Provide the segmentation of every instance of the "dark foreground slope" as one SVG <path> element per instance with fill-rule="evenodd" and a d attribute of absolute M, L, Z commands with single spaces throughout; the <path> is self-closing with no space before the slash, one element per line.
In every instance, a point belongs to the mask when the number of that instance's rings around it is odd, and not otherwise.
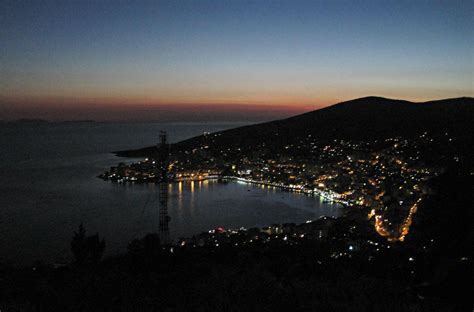
<path fill-rule="evenodd" d="M 212 138 L 212 148 L 226 148 L 232 146 L 238 146 L 245 150 L 249 150 L 264 143 L 268 147 L 277 149 L 302 137 L 311 136 L 321 142 L 328 142 L 335 139 L 354 140 L 361 140 L 383 138 L 398 136 L 410 137 L 421 134 L 426 131 L 435 136 L 447 132 L 460 139 L 470 139 L 472 130 L 471 122 L 474 116 L 474 99 L 467 97 L 448 99 L 419 103 L 375 97 L 366 97 L 340 103 L 329 107 L 299 115 L 286 119 L 231 129 L 216 133 Z M 175 144 L 174 148 L 176 151 L 194 148 L 209 139 L 202 135 Z M 134 157 L 152 156 L 155 151 L 155 147 L 149 147 L 143 149 L 117 152 L 117 156 Z"/>

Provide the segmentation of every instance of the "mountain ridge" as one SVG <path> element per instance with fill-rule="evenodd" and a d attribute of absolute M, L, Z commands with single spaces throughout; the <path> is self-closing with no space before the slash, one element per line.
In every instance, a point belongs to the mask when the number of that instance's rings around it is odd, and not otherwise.
<path fill-rule="evenodd" d="M 221 148 L 239 145 L 249 149 L 263 142 L 276 148 L 280 147 L 303 136 L 315 136 L 320 142 L 330 141 L 335 139 L 356 140 L 374 139 L 398 136 L 409 136 L 418 135 L 425 131 L 436 133 L 448 132 L 458 137 L 472 139 L 472 128 L 471 124 L 474 117 L 474 98 L 468 97 L 451 98 L 422 102 L 413 102 L 374 96 L 369 96 L 341 102 L 320 109 L 283 119 L 229 129 L 211 134 L 213 146 Z M 173 144 L 173 150 L 180 151 L 185 150 L 209 141 L 209 136 L 201 135 Z M 150 156 L 156 150 L 153 146 L 137 150 L 116 152 L 117 156 L 134 157 Z"/>

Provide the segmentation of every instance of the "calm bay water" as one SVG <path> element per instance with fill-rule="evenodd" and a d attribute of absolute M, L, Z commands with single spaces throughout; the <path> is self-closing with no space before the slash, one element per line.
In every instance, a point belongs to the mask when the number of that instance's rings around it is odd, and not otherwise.
<path fill-rule="evenodd" d="M 172 143 L 200 134 L 206 131 L 212 132 L 238 126 L 241 124 L 170 124 L 148 123 L 17 123 L 0 125 L 0 262 L 27 264 L 37 261 L 52 263 L 70 261 L 71 257 L 69 244 L 73 233 L 82 221 L 89 233 L 98 232 L 106 241 L 106 252 L 110 255 L 124 251 L 131 240 L 152 232 L 158 232 L 158 189 L 153 185 L 116 184 L 101 180 L 95 177 L 111 166 L 125 160 L 112 155 L 110 151 L 143 147 L 155 144 L 160 130 L 167 130 Z M 233 183 L 225 184 L 209 181 L 169 185 L 170 236 L 175 239 L 184 236 L 188 236 L 220 226 L 228 228 L 263 226 L 274 223 L 299 222 L 325 215 L 338 216 L 339 206 L 323 203 L 318 199 L 265 187 Z"/>

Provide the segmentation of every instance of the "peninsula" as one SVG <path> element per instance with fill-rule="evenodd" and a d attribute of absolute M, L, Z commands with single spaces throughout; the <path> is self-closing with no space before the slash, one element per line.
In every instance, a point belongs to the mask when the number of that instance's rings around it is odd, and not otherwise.
<path fill-rule="evenodd" d="M 403 241 L 408 234 L 415 215 L 419 207 L 432 192 L 428 182 L 451 168 L 462 166 L 472 171 L 469 143 L 472 139 L 471 123 L 474 116 L 474 99 L 468 97 L 419 103 L 375 97 L 364 97 L 282 120 L 247 126 L 214 133 L 208 133 L 171 145 L 169 173 L 172 181 L 212 179 L 234 180 L 277 187 L 322 197 L 326 200 L 365 210 L 377 233 L 391 241 Z M 155 182 L 159 174 L 156 145 L 142 149 L 116 152 L 119 157 L 144 157 L 143 161 L 128 165 L 120 164 L 99 177 L 121 183 L 125 182 L 138 183 Z"/>

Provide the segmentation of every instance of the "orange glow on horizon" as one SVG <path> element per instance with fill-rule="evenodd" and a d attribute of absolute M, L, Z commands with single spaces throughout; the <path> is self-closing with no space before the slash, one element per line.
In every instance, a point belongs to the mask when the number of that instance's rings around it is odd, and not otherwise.
<path fill-rule="evenodd" d="M 224 100 L 215 99 L 190 101 L 169 99 L 158 99 L 143 97 L 85 97 L 41 96 L 1 96 L 0 101 L 7 116 L 0 116 L 0 119 L 36 118 L 53 119 L 84 118 L 88 119 L 125 120 L 129 119 L 125 112 L 130 112 L 137 115 L 135 119 L 146 120 L 147 113 L 160 115 L 173 114 L 173 120 L 179 119 L 179 114 L 191 114 L 195 113 L 203 115 L 207 114 L 215 116 L 226 115 L 223 120 L 232 119 L 232 114 L 259 115 L 261 120 L 278 119 L 322 108 L 335 103 L 331 100 L 321 101 L 306 99 L 286 99 L 251 100 L 238 102 L 230 99 Z M 111 115 L 122 113 L 123 117 L 99 117 L 108 113 Z"/>
<path fill-rule="evenodd" d="M 319 109 L 336 102 L 331 100 L 320 101 L 305 99 L 277 99 L 244 101 L 240 102 L 228 100 L 177 101 L 142 97 L 129 98 L 111 97 L 85 97 L 41 96 L 1 96 L 0 100 L 3 110 L 0 119 L 11 120 L 25 118 L 37 118 L 49 120 L 73 120 L 77 119 L 106 120 L 129 120 L 200 121 L 260 121 L 280 119 Z"/>
<path fill-rule="evenodd" d="M 276 96 L 267 98 L 259 96 L 244 98 L 240 101 L 233 98 L 212 98 L 196 97 L 194 101 L 186 98 L 164 98 L 140 96 L 133 97 L 105 96 L 92 96 L 88 94 L 83 96 L 60 96 L 6 95 L 0 96 L 0 105 L 3 109 L 0 113 L 0 120 L 12 120 L 26 118 L 53 120 L 73 120 L 84 119 L 100 121 L 124 121 L 128 120 L 141 121 L 151 120 L 162 121 L 266 121 L 284 118 L 323 108 L 345 101 L 357 98 L 357 96 L 350 98 L 342 98 L 322 97 L 318 98 L 304 97 Z M 410 100 L 415 101 L 409 98 L 403 98 Z"/>
<path fill-rule="evenodd" d="M 183 99 L 169 98 L 135 97 L 93 96 L 31 96 L 1 96 L 0 101 L 3 103 L 20 104 L 25 106 L 46 105 L 73 105 L 78 106 L 97 105 L 97 104 L 109 106 L 148 106 L 181 107 L 205 105 L 222 106 L 249 106 L 266 107 L 270 106 L 277 107 L 281 107 L 311 109 L 316 109 L 335 104 L 341 100 L 332 98 L 319 100 L 314 98 L 298 97 L 288 97 L 260 98 L 236 100 L 229 98 L 224 98 L 220 99 L 210 98 Z"/>

